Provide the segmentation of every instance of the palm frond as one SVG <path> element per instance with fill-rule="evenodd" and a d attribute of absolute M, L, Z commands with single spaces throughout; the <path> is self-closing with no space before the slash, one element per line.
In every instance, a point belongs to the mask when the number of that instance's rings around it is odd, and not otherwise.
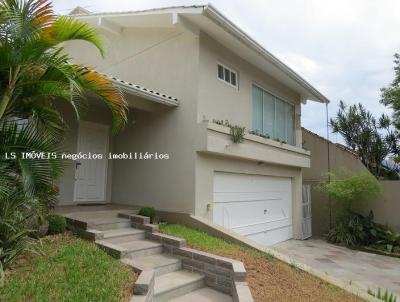
<path fill-rule="evenodd" d="M 80 40 L 88 42 L 92 44 L 97 47 L 102 56 L 104 55 L 103 43 L 95 29 L 84 22 L 77 20 L 72 17 L 66 16 L 60 16 L 48 27 L 43 31 L 43 39 L 54 45 L 73 40 Z"/>
<path fill-rule="evenodd" d="M 0 26 L 0 35 L 7 38 L 8 41 L 17 42 L 21 44 L 26 41 L 38 36 L 39 32 L 51 24 L 55 17 L 50 0 L 4 0 L 0 2 L 0 11 L 3 11 Z"/>
<path fill-rule="evenodd" d="M 104 76 L 94 71 L 90 70 L 82 71 L 82 72 L 79 78 L 82 87 L 90 92 L 94 93 L 97 96 L 109 107 L 112 113 L 113 119 L 113 132 L 116 133 L 124 127 L 127 121 L 127 103 L 125 99 L 121 90 L 113 85 L 112 81 Z"/>
<path fill-rule="evenodd" d="M 21 185 L 29 196 L 34 196 L 40 186 L 49 186 L 53 184 L 54 180 L 62 173 L 65 163 L 61 158 L 57 140 L 36 130 L 30 123 L 19 123 L 15 120 L 2 120 L 0 123 L 0 141 L 3 141 L 0 145 L 0 167 L 5 171 L 0 171 L 3 176 L 3 180 L 9 179 L 13 179 L 17 185 Z M 34 159 L 23 157 L 23 153 L 33 151 L 47 156 L 44 158 L 34 158 Z M 10 158 L 6 158 L 6 154 L 13 154 L 17 155 L 15 159 Z M 51 154 L 58 155 L 50 157 Z"/>

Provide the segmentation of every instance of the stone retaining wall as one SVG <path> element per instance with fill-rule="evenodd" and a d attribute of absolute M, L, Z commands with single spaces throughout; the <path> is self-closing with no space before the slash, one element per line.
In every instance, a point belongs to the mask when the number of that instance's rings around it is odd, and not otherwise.
<path fill-rule="evenodd" d="M 205 276 L 205 281 L 208 286 L 217 290 L 223 292 L 232 296 L 235 302 L 254 302 L 248 285 L 246 281 L 246 271 L 242 262 L 235 260 L 215 255 L 186 247 L 186 242 L 184 239 L 160 233 L 157 226 L 149 227 L 150 223 L 149 218 L 138 215 L 129 215 L 133 226 L 137 227 L 141 224 L 146 226 L 147 229 L 153 232 L 146 232 L 146 238 L 162 243 L 164 248 L 164 252 L 173 256 L 181 259 L 183 268 L 190 271 L 199 273 Z"/>

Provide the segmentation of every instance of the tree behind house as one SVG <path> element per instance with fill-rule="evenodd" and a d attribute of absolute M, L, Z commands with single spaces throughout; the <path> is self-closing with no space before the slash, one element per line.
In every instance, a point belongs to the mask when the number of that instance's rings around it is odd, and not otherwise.
<path fill-rule="evenodd" d="M 347 145 L 352 151 L 356 153 L 362 162 L 368 169 L 371 173 L 377 177 L 386 178 L 396 178 L 397 174 L 390 171 L 388 176 L 388 168 L 384 166 L 382 162 L 389 156 L 393 155 L 394 147 L 396 144 L 396 135 L 391 128 L 391 123 L 389 117 L 383 114 L 378 120 L 360 103 L 355 105 L 347 106 L 341 101 L 339 105 L 339 109 L 335 117 L 330 120 L 331 126 L 334 133 L 340 133 L 344 139 Z"/>
<path fill-rule="evenodd" d="M 392 116 L 393 120 L 393 124 L 396 129 L 395 136 L 396 134 L 396 144 L 392 147 L 394 147 L 394 156 L 396 162 L 400 162 L 400 54 L 397 53 L 393 56 L 395 57 L 394 61 L 395 65 L 394 69 L 395 73 L 395 77 L 392 83 L 388 87 L 380 89 L 382 93 L 381 96 L 381 103 L 393 110 L 393 114 Z"/>

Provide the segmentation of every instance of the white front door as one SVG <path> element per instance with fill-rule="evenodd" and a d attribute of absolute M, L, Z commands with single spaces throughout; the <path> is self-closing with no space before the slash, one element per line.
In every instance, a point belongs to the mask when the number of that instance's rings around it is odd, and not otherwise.
<path fill-rule="evenodd" d="M 75 162 L 75 185 L 74 196 L 75 202 L 105 202 L 106 196 L 107 163 L 107 157 L 109 138 L 109 131 L 108 126 L 104 125 L 86 122 L 80 122 L 78 132 L 77 153 L 81 152 L 82 155 L 88 156 L 88 159 L 80 159 Z M 89 158 L 94 156 L 96 154 L 102 154 L 104 158 L 100 159 Z"/>
<path fill-rule="evenodd" d="M 259 175 L 255 175 L 232 173 L 216 172 L 214 176 L 214 195 L 213 222 L 232 230 L 257 242 L 264 245 L 271 245 L 292 238 L 292 186 L 290 178 L 285 178 Z"/>

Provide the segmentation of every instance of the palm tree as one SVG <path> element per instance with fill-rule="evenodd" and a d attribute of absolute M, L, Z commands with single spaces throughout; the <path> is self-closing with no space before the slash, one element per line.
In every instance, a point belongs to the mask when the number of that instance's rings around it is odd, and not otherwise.
<path fill-rule="evenodd" d="M 64 136 L 65 123 L 53 101 L 58 100 L 65 100 L 75 109 L 76 117 L 80 118 L 81 107 L 85 104 L 83 96 L 88 92 L 95 95 L 110 108 L 113 118 L 112 128 L 115 133 L 123 127 L 127 119 L 126 114 L 127 106 L 121 91 L 112 85 L 110 80 L 90 68 L 77 64 L 73 64 L 61 45 L 69 40 L 82 40 L 93 44 L 103 56 L 102 44 L 95 30 L 86 24 L 69 17 L 55 15 L 50 2 L 46 0 L 0 0 L 0 282 L 4 270 L 19 254 L 33 247 L 31 238 L 32 230 L 28 222 L 47 210 L 49 204 L 53 203 L 56 191 L 54 185 L 57 178 L 63 171 L 63 163 L 58 156 L 48 156 L 60 152 L 59 146 Z M 24 159 L 20 155 L 23 151 L 33 151 L 47 153 L 47 158 L 35 159 Z"/>
<path fill-rule="evenodd" d="M 87 24 L 67 16 L 55 16 L 50 0 L 0 0 L 0 119 L 10 117 L 18 117 L 32 121 L 38 129 L 42 127 L 59 137 L 65 128 L 62 117 L 53 104 L 55 99 L 61 99 L 67 102 L 73 107 L 78 118 L 83 104 L 83 94 L 87 91 L 97 96 L 110 108 L 113 118 L 113 131 L 116 132 L 122 128 L 126 122 L 126 112 L 127 106 L 122 93 L 115 87 L 109 79 L 89 68 L 78 64 L 73 64 L 61 45 L 71 40 L 82 40 L 92 44 L 104 55 L 102 43 L 96 31 Z"/>

